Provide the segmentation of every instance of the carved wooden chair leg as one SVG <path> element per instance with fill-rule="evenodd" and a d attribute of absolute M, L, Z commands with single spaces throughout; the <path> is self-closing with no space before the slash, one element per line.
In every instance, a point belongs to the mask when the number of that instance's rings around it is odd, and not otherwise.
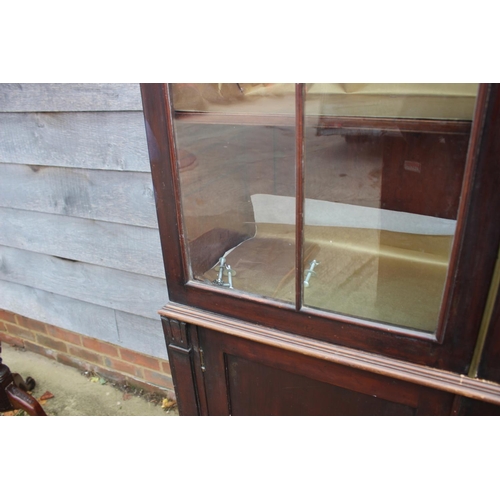
<path fill-rule="evenodd" d="M 21 409 L 25 411 L 30 415 L 35 416 L 46 416 L 46 413 L 36 399 L 31 396 L 12 383 L 6 389 L 6 393 L 10 403 L 11 403 L 13 409 Z"/>
<path fill-rule="evenodd" d="M 22 376 L 17 373 L 12 373 L 14 384 L 22 390 L 27 392 L 28 391 L 32 391 L 36 385 L 36 381 L 31 377 L 27 377 L 25 381 L 22 377 Z"/>
<path fill-rule="evenodd" d="M 13 374 L 10 370 L 2 361 L 0 356 L 0 411 L 4 412 L 16 409 L 21 409 L 30 415 L 37 416 L 46 416 L 45 412 L 37 400 L 26 392 L 33 389 L 35 385 L 35 380 L 28 376 L 26 383 L 19 374 Z M 0 352 L 1 354 L 1 345 Z"/>

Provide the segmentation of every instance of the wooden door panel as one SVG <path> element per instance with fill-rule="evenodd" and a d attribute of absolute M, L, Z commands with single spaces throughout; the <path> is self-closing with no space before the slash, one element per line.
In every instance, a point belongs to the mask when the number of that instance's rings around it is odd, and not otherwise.
<path fill-rule="evenodd" d="M 199 328 L 200 345 L 203 349 L 205 368 L 205 385 L 209 415 L 415 415 L 449 414 L 452 402 L 452 395 L 395 379 L 386 377 L 261 344 L 211 330 Z"/>
<path fill-rule="evenodd" d="M 457 414 L 465 416 L 500 416 L 500 406 L 488 403 L 481 401 L 468 398 L 461 398 L 458 408 Z"/>
<path fill-rule="evenodd" d="M 229 395 L 232 415 L 258 416 L 262 415 L 301 416 L 306 415 L 333 416 L 350 415 L 415 415 L 416 409 L 406 405 L 394 403 L 383 399 L 342 388 L 299 375 L 234 356 L 227 356 L 227 365 L 229 388 Z"/>

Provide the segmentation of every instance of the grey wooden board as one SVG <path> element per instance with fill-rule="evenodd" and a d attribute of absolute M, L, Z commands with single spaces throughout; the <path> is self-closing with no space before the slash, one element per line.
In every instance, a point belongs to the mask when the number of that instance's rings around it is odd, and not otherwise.
<path fill-rule="evenodd" d="M 0 246 L 0 279 L 55 293 L 76 299 L 150 318 L 156 318 L 158 309 L 164 305 L 168 299 L 165 280 L 161 279 L 84 263 L 65 260 L 59 258 L 9 247 Z"/>
<path fill-rule="evenodd" d="M 130 110 L 142 110 L 142 104 L 139 84 L 134 83 L 20 83 L 0 83 L 0 112 L 35 112 L 76 111 L 107 111 Z"/>
<path fill-rule="evenodd" d="M 0 113 L 0 162 L 36 165 L 57 166 L 68 166 L 92 169 L 137 171 L 150 172 L 150 166 L 146 139 L 143 112 L 131 111 L 120 112 L 20 113 Z"/>
<path fill-rule="evenodd" d="M 159 319 L 152 319 L 136 316 L 41 290 L 0 280 L 0 308 L 52 325 L 136 351 L 166 359 L 167 353 Z"/>
<path fill-rule="evenodd" d="M 116 344 L 119 342 L 118 330 L 116 325 L 115 312 L 111 309 L 91 304 L 48 292 L 29 287 L 0 280 L 0 308 L 46 323 L 53 325 L 78 333 Z"/>
<path fill-rule="evenodd" d="M 116 311 L 116 318 L 120 340 L 120 344 L 130 349 L 146 354 L 168 360 L 168 356 L 160 319 L 150 319 L 118 311 Z"/>
<path fill-rule="evenodd" d="M 124 172 L 56 167 L 41 167 L 13 164 L 0 164 L 0 206 L 19 209 L 135 225 L 146 227 L 157 228 L 157 218 L 151 176 L 150 172 Z"/>
<path fill-rule="evenodd" d="M 0 207 L 0 245 L 56 256 L 97 265 L 160 278 L 165 277 L 158 230 L 129 225 L 89 220 L 80 218 L 40 213 Z"/>

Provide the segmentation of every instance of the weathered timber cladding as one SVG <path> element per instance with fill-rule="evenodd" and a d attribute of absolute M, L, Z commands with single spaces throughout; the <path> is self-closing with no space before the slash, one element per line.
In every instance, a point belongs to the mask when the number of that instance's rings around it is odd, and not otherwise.
<path fill-rule="evenodd" d="M 157 277 L 164 277 L 164 270 L 161 255 L 158 231 L 154 229 L 97 221 L 86 219 L 4 208 L 0 208 L 0 245 L 12 247 L 112 268 Z"/>
<path fill-rule="evenodd" d="M 142 111 L 142 106 L 138 84 L 128 83 L 88 83 L 84 84 L 78 83 L 59 84 L 55 83 L 0 83 L 0 112 L 51 112 L 84 111 L 118 111 L 131 110 Z"/>
<path fill-rule="evenodd" d="M 133 349 L 153 356 L 167 358 L 167 351 L 164 336 L 157 333 L 159 328 L 161 332 L 161 322 L 157 319 L 151 319 L 129 314 L 124 312 L 116 311 L 116 320 L 119 336 L 119 343 L 124 346 L 133 346 Z"/>
<path fill-rule="evenodd" d="M 150 170 L 148 154 L 145 148 L 146 141 L 144 121 L 142 113 L 136 111 L 128 112 L 8 113 L 1 113 L 2 126 L 0 130 L 0 162 L 52 166 L 68 166 L 91 169 L 139 171 L 147 172 Z"/>
<path fill-rule="evenodd" d="M 125 173 L 116 171 L 10 164 L 0 164 L 0 207 L 11 208 L 91 219 L 152 228 L 157 228 L 157 220 L 150 172 L 129 172 Z"/>
<path fill-rule="evenodd" d="M 30 317 L 36 318 L 40 321 L 108 342 L 126 347 L 146 354 L 167 359 L 166 347 L 163 335 L 159 335 L 157 330 L 161 328 L 160 320 L 147 318 L 80 301 L 34 288 L 7 282 L 0 279 L 0 293 L 2 308 Z"/>
<path fill-rule="evenodd" d="M 0 287 L 1 307 L 5 309 L 36 320 L 113 343 L 117 343 L 119 338 L 115 318 L 115 311 L 110 308 L 95 305 L 30 287 L 0 280 Z"/>
<path fill-rule="evenodd" d="M 74 262 L 47 255 L 11 248 L 0 246 L 0 279 L 63 295 L 72 298 L 154 319 L 157 318 L 157 312 L 167 301 L 166 287 L 163 279 L 157 278 L 79 262 Z"/>
<path fill-rule="evenodd" d="M 156 312 L 167 300 L 142 108 L 139 84 L 0 84 L 0 307 L 27 317 L 154 356 L 167 357 L 159 319 Z"/>

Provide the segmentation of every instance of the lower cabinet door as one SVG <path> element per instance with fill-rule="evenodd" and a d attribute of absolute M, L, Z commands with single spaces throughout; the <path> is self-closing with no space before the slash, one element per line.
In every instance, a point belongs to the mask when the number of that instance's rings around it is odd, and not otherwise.
<path fill-rule="evenodd" d="M 200 406 L 210 415 L 244 415 L 248 416 L 269 415 L 349 415 L 450 415 L 454 398 L 451 394 L 322 360 L 290 351 L 202 328 L 198 328 L 199 347 L 203 354 L 203 389 L 196 391 L 206 399 Z"/>

